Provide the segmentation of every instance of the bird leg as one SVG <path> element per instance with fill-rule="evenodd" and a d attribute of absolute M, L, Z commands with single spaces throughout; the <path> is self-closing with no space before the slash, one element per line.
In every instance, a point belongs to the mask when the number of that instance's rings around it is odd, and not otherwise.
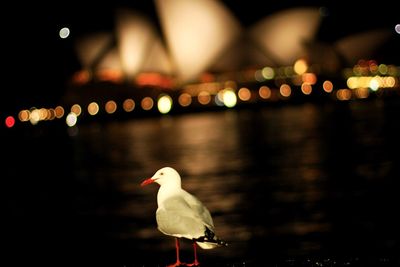
<path fill-rule="evenodd" d="M 173 264 L 166 266 L 169 267 L 174 267 L 181 266 L 182 262 L 180 261 L 179 252 L 180 248 L 179 239 L 177 238 L 175 238 L 176 254 L 176 262 Z"/>
<path fill-rule="evenodd" d="M 186 265 L 188 266 L 200 266 L 200 265 L 197 258 L 197 248 L 196 241 L 193 241 L 193 247 L 194 255 L 194 259 L 193 263 L 189 264 Z"/>

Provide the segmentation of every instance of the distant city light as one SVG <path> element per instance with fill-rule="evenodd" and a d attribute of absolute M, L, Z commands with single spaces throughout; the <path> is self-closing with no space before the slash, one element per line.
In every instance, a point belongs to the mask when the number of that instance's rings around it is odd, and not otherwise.
<path fill-rule="evenodd" d="M 371 90 L 376 91 L 379 89 L 380 83 L 378 79 L 376 78 L 372 78 L 369 83 L 369 88 L 370 86 Z"/>
<path fill-rule="evenodd" d="M 143 110 L 151 110 L 154 104 L 154 102 L 152 98 L 150 97 L 146 97 L 141 100 L 141 106 Z"/>
<path fill-rule="evenodd" d="M 343 101 L 350 100 L 352 95 L 351 91 L 348 89 L 338 89 L 336 92 L 336 96 L 338 100 Z"/>
<path fill-rule="evenodd" d="M 30 111 L 28 110 L 21 110 L 18 115 L 19 120 L 22 122 L 28 121 L 30 117 Z"/>
<path fill-rule="evenodd" d="M 225 89 L 223 95 L 223 101 L 225 106 L 230 108 L 235 106 L 237 102 L 237 98 L 235 93 L 234 91 L 230 89 Z"/>
<path fill-rule="evenodd" d="M 75 113 L 78 117 L 79 115 L 80 117 L 82 110 L 79 104 L 74 104 L 71 108 L 71 112 Z"/>
<path fill-rule="evenodd" d="M 108 100 L 106 104 L 105 105 L 105 111 L 109 114 L 110 114 L 114 113 L 117 109 L 117 105 L 115 101 L 111 100 L 109 102 Z"/>
<path fill-rule="evenodd" d="M 368 98 L 368 97 L 370 93 L 369 94 L 369 89 L 367 88 L 358 88 L 354 90 L 355 94 L 356 97 L 362 99 Z"/>
<path fill-rule="evenodd" d="M 308 66 L 307 62 L 303 59 L 300 59 L 296 61 L 294 65 L 294 70 L 298 75 L 302 74 L 306 72 L 308 68 Z"/>
<path fill-rule="evenodd" d="M 190 94 L 186 93 L 182 93 L 179 97 L 178 100 L 179 104 L 184 107 L 189 106 L 191 104 L 192 100 L 192 98 Z"/>
<path fill-rule="evenodd" d="M 205 91 L 201 91 L 201 93 L 200 91 L 197 97 L 199 103 L 203 105 L 207 105 L 211 100 L 211 97 L 209 92 Z"/>
<path fill-rule="evenodd" d="M 303 74 L 302 74 L 301 78 L 303 82 L 313 85 L 316 84 L 317 80 L 317 76 L 313 73 L 305 73 Z"/>
<path fill-rule="evenodd" d="M 130 112 L 134 110 L 135 106 L 135 103 L 133 99 L 129 98 L 125 100 L 124 100 L 123 104 L 123 108 L 126 112 Z"/>
<path fill-rule="evenodd" d="M 5 119 L 5 123 L 8 128 L 10 128 L 14 126 L 15 122 L 15 120 L 13 116 L 9 116 Z"/>
<path fill-rule="evenodd" d="M 291 94 L 291 87 L 287 84 L 282 84 L 279 89 L 280 94 L 285 97 L 289 97 Z"/>
<path fill-rule="evenodd" d="M 77 122 L 77 115 L 74 113 L 72 112 L 68 114 L 66 118 L 66 124 L 70 127 L 74 126 Z"/>
<path fill-rule="evenodd" d="M 240 100 L 245 101 L 249 101 L 251 97 L 251 91 L 247 88 L 243 87 L 238 91 L 238 95 L 240 99 Z"/>
<path fill-rule="evenodd" d="M 301 86 L 301 90 L 303 94 L 307 95 L 311 94 L 312 90 L 312 86 L 308 83 L 303 83 Z"/>
<path fill-rule="evenodd" d="M 262 74 L 264 78 L 269 80 L 274 78 L 275 74 L 274 69 L 270 67 L 264 67 L 262 70 Z"/>
<path fill-rule="evenodd" d="M 40 122 L 64 118 L 72 130 L 79 119 L 85 122 L 85 117 L 106 114 L 117 116 L 122 113 L 117 111 L 131 112 L 136 109 L 139 115 L 144 114 L 139 110 L 149 111 L 156 107 L 161 114 L 169 113 L 175 104 L 189 112 L 196 108 L 248 106 L 261 103 L 267 105 L 300 97 L 322 93 L 329 99 L 343 101 L 398 95 L 400 86 L 400 66 L 378 63 L 371 51 L 381 45 L 384 38 L 389 38 L 390 30 L 355 34 L 328 44 L 302 47 L 304 41 L 313 44 L 322 18 L 330 14 L 326 7 L 314 8 L 288 9 L 262 19 L 249 28 L 240 30 L 235 17 L 217 3 L 200 6 L 174 0 L 168 4 L 158 0 L 156 6 L 161 15 L 160 26 L 166 27 L 165 36 L 160 36 L 149 19 L 127 9 L 117 14 L 115 32 L 102 32 L 82 35 L 76 44 L 76 53 L 82 68 L 70 77 L 74 87 L 91 87 L 67 96 L 65 106 L 30 108 L 19 110 L 18 115 L 3 117 L 3 127 L 12 128 L 17 123 L 36 125 Z M 86 102 L 103 94 L 103 86 L 117 87 L 105 96 L 116 96 L 115 101 L 104 98 L 98 102 Z M 197 14 L 198 8 L 210 11 L 203 21 L 193 19 L 193 14 Z M 60 39 L 70 38 L 70 29 L 62 25 L 58 27 Z M 392 23 L 396 33 L 400 35 L 400 23 Z M 245 39 L 235 37 L 239 30 L 246 33 Z M 180 16 L 165 17 L 170 10 Z M 175 93 L 170 96 L 163 93 L 164 89 Z M 196 31 L 188 30 L 187 23 L 195 27 Z M 99 81 L 101 91 L 94 91 Z M 323 79 L 334 74 L 332 81 Z M 183 17 L 186 12 L 191 14 L 189 18 Z M 131 87 L 138 90 L 134 92 L 129 91 Z M 210 34 L 201 33 L 210 30 Z M 160 94 L 157 99 L 154 92 Z M 311 96 L 310 101 L 317 100 Z M 181 8 L 188 11 L 177 11 Z M 249 47 L 246 42 L 252 43 Z"/>
<path fill-rule="evenodd" d="M 172 106 L 172 98 L 168 95 L 163 95 L 158 99 L 157 106 L 160 113 L 165 114 L 167 113 L 171 110 Z"/>
<path fill-rule="evenodd" d="M 32 125 L 36 125 L 40 120 L 40 111 L 37 109 L 33 109 L 30 114 L 30 121 Z"/>
<path fill-rule="evenodd" d="M 57 106 L 55 109 L 55 114 L 56 118 L 61 118 L 64 114 L 64 108 L 61 106 Z"/>
<path fill-rule="evenodd" d="M 265 86 L 261 86 L 259 89 L 259 94 L 261 98 L 266 99 L 270 98 L 271 96 L 271 91 L 269 87 L 264 85 Z"/>
<path fill-rule="evenodd" d="M 89 114 L 93 116 L 94 115 L 96 115 L 99 111 L 99 106 L 96 102 L 92 102 L 88 105 L 87 109 Z"/>
<path fill-rule="evenodd" d="M 323 90 L 328 93 L 332 92 L 333 90 L 333 83 L 331 81 L 327 80 L 323 82 L 322 87 L 323 85 Z"/>
<path fill-rule="evenodd" d="M 70 34 L 70 29 L 66 27 L 62 27 L 64 28 L 60 29 L 59 34 L 60 38 L 64 39 L 68 37 Z"/>
<path fill-rule="evenodd" d="M 379 72 L 383 75 L 386 75 L 388 71 L 388 66 L 385 64 L 380 64 L 378 67 Z"/>
<path fill-rule="evenodd" d="M 396 33 L 400 34 L 400 24 L 396 24 L 398 25 L 395 25 L 395 29 Z"/>

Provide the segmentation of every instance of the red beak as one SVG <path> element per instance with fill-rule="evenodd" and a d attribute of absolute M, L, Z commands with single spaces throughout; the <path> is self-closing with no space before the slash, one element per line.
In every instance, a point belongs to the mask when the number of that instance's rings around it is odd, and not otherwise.
<path fill-rule="evenodd" d="M 152 183 L 156 180 L 155 179 L 149 178 L 145 180 L 141 183 L 141 186 L 144 186 Z"/>

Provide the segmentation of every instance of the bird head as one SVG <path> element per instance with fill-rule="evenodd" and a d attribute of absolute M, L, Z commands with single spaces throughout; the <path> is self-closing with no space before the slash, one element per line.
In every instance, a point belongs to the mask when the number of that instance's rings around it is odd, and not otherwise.
<path fill-rule="evenodd" d="M 152 183 L 156 183 L 160 185 L 160 186 L 168 184 L 169 185 L 175 185 L 180 186 L 181 184 L 181 178 L 178 172 L 174 169 L 170 167 L 165 167 L 160 169 L 150 178 L 146 179 L 142 181 L 141 186 L 144 186 Z"/>

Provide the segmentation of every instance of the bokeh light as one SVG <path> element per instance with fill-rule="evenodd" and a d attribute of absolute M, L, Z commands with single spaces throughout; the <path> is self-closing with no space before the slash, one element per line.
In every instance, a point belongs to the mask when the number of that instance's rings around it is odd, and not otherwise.
<path fill-rule="evenodd" d="M 133 111 L 135 107 L 135 103 L 133 99 L 129 98 L 129 99 L 124 100 L 123 105 L 123 109 L 127 112 L 129 112 Z"/>
<path fill-rule="evenodd" d="M 15 124 L 15 118 L 12 116 L 7 116 L 5 120 L 5 123 L 6 127 L 10 128 L 14 126 Z"/>
<path fill-rule="evenodd" d="M 223 93 L 223 102 L 225 106 L 231 108 L 235 106 L 237 102 L 237 98 L 235 92 L 231 89 L 225 89 Z"/>
<path fill-rule="evenodd" d="M 141 101 L 141 105 L 142 109 L 147 111 L 152 109 L 154 104 L 154 102 L 152 98 L 150 97 L 144 97 Z"/>
<path fill-rule="evenodd" d="M 109 114 L 110 114 L 114 113 L 117 109 L 117 105 L 115 101 L 114 100 L 110 100 L 106 102 L 105 107 L 105 111 Z"/>
<path fill-rule="evenodd" d="M 59 33 L 59 37 L 63 39 L 67 38 L 68 36 L 69 38 L 70 33 L 70 29 L 68 27 L 64 27 L 60 29 Z"/>
<path fill-rule="evenodd" d="M 157 107 L 160 113 L 165 114 L 169 112 L 171 110 L 173 101 L 172 102 L 172 98 L 168 95 L 164 94 L 160 96 L 157 102 Z"/>
<path fill-rule="evenodd" d="M 77 115 L 75 113 L 71 112 L 67 115 L 66 120 L 66 124 L 70 127 L 75 126 L 77 122 Z"/>
<path fill-rule="evenodd" d="M 92 115 L 96 115 L 99 111 L 99 106 L 96 102 L 92 102 L 88 105 L 87 109 L 89 114 Z"/>

